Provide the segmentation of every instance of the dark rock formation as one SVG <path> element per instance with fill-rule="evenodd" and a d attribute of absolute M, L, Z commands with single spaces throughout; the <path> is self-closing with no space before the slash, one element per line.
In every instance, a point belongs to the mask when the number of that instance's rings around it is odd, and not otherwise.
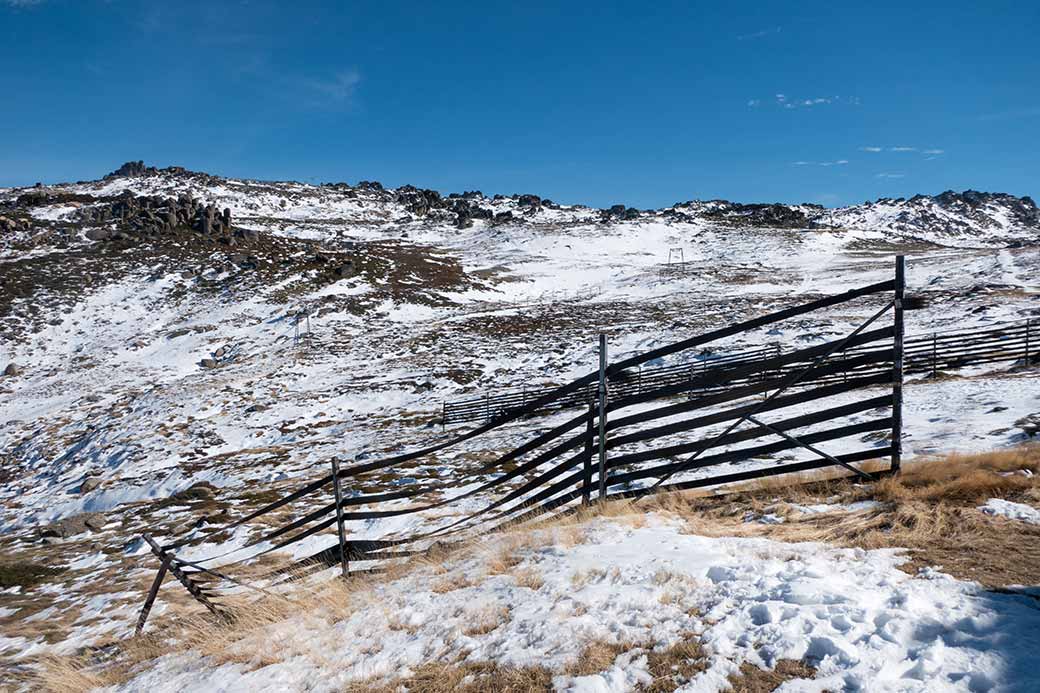
<path fill-rule="evenodd" d="M 86 234 L 88 239 L 97 241 L 116 240 L 121 233 L 124 237 L 154 237 L 179 230 L 189 230 L 230 243 L 239 240 L 249 242 L 257 239 L 258 235 L 255 231 L 233 228 L 231 211 L 227 208 L 220 211 L 213 204 L 204 204 L 189 196 L 182 196 L 176 199 L 159 196 L 136 196 L 128 191 L 115 198 L 108 198 L 109 203 L 83 208 L 79 213 L 80 222 L 92 225 L 108 225 L 115 221 L 115 229 L 103 228 L 89 229 Z"/>

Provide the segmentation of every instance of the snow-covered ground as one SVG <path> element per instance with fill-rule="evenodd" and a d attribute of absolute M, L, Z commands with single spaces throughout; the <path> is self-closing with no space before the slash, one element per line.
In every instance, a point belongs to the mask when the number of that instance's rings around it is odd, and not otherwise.
<path fill-rule="evenodd" d="M 601 212 L 584 207 L 521 204 L 519 197 L 481 198 L 479 204 L 513 219 L 457 228 L 452 215 L 413 215 L 393 191 L 231 180 L 161 173 L 46 188 L 49 192 L 81 195 L 184 194 L 231 209 L 236 226 L 260 231 L 274 269 L 246 269 L 228 260 L 238 249 L 189 252 L 177 244 L 104 252 L 75 226 L 71 241 L 53 239 L 85 204 L 61 201 L 32 208 L 34 246 L 22 234 L 0 238 L 0 273 L 40 278 L 32 292 L 0 294 L 0 370 L 14 362 L 23 373 L 0 379 L 0 552 L 54 564 L 65 572 L 33 588 L 0 591 L 0 630 L 0 654 L 15 662 L 49 651 L 67 652 L 128 634 L 155 564 L 137 535 L 147 529 L 162 537 L 187 531 L 207 517 L 251 508 L 328 470 L 330 457 L 362 460 L 426 445 L 458 431 L 436 426 L 443 401 L 478 396 L 487 388 L 562 383 L 596 368 L 596 333 L 606 332 L 614 360 L 826 294 L 889 279 L 896 251 L 908 254 L 908 285 L 931 300 L 925 309 L 906 314 L 909 335 L 1040 317 L 1040 252 L 1021 241 L 1038 237 L 1001 200 L 989 200 L 970 214 L 955 213 L 932 199 L 843 210 L 800 209 L 818 228 L 753 227 L 709 216 L 717 203 L 699 203 L 603 222 Z M 1025 440 L 1013 421 L 1040 410 L 1036 373 L 996 364 L 949 379 L 920 379 L 906 385 L 905 436 L 908 455 L 1008 446 Z M 362 493 L 429 480 L 473 485 L 473 465 L 564 419 L 564 414 L 514 425 L 426 459 L 389 478 L 367 479 L 347 492 Z M 863 302 L 711 345 L 721 352 L 768 344 L 800 348 L 845 335 L 879 306 Z M 441 514 L 350 522 L 351 535 L 373 538 L 454 519 L 488 501 L 476 496 Z M 40 543 L 39 527 L 84 512 L 102 512 L 108 528 L 51 544 Z M 252 538 L 250 527 L 192 549 L 196 559 L 240 547 Z M 358 271 L 332 275 L 306 257 L 353 253 Z M 195 505 L 160 502 L 200 481 L 212 484 L 214 498 Z M 909 213 L 957 221 L 957 234 L 905 222 Z M 726 467 L 728 472 L 777 462 L 761 458 Z M 302 549 L 316 550 L 332 540 L 322 534 Z M 174 585 L 163 588 L 155 613 L 161 613 Z M 0 191 L 0 204 L 30 191 Z"/>
<path fill-rule="evenodd" d="M 504 546 L 491 540 L 476 554 L 378 586 L 342 621 L 313 611 L 250 635 L 231 647 L 241 663 L 215 664 L 193 653 L 165 655 L 117 690 L 126 691 L 234 690 L 277 691 L 285 690 L 338 691 L 361 679 L 407 677 L 411 670 L 431 660 L 491 661 L 508 666 L 567 669 L 590 643 L 621 644 L 623 651 L 605 671 L 583 676 L 556 675 L 551 681 L 556 691 L 623 692 L 653 681 L 647 669 L 647 654 L 689 639 L 701 642 L 706 656 L 703 668 L 676 691 L 722 691 L 744 661 L 769 670 L 781 659 L 804 660 L 816 668 L 815 678 L 786 682 L 781 691 L 1028 691 L 1040 688 L 1040 674 L 1032 663 L 1040 641 L 1040 611 L 1030 597 L 993 593 L 930 569 L 912 577 L 896 568 L 904 559 L 898 550 L 866 551 L 756 539 L 710 538 L 687 533 L 678 521 L 651 514 L 642 527 L 601 519 L 574 530 L 542 530 L 533 547 L 517 550 L 518 563 L 503 574 L 490 572 L 489 564 Z"/>

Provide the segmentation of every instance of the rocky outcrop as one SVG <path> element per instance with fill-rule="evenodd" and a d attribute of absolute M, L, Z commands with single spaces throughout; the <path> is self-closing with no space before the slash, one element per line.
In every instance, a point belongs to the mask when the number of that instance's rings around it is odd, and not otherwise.
<path fill-rule="evenodd" d="M 135 196 L 127 191 L 110 203 L 84 208 L 78 213 L 80 221 L 89 225 L 105 225 L 87 231 L 87 237 L 94 241 L 119 240 L 128 237 L 154 237 L 179 230 L 188 230 L 229 242 L 256 240 L 257 234 L 251 231 L 233 229 L 230 209 L 219 210 L 215 205 L 203 203 L 189 196 L 182 196 L 176 199 L 157 196 Z"/>
<path fill-rule="evenodd" d="M 631 207 L 627 207 L 621 203 L 604 210 L 600 210 L 600 222 L 605 223 L 621 220 L 631 221 L 639 218 L 640 214 L 638 209 Z"/>
<path fill-rule="evenodd" d="M 154 167 L 146 167 L 143 161 L 133 161 L 125 163 L 116 170 L 105 176 L 106 179 L 121 177 L 131 177 L 142 176 L 157 173 L 158 169 Z"/>
<path fill-rule="evenodd" d="M 822 210 L 822 206 L 806 205 L 797 207 L 783 204 L 745 204 L 714 200 L 712 205 L 699 216 L 715 221 L 753 227 L 774 228 L 812 228 L 813 220 L 803 211 L 803 207 Z"/>

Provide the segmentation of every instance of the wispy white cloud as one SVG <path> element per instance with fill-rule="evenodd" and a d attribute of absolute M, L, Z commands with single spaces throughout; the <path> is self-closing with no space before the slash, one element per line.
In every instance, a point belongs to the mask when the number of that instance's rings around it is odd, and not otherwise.
<path fill-rule="evenodd" d="M 944 149 L 927 149 L 922 152 L 927 155 L 940 155 L 944 154 Z"/>
<path fill-rule="evenodd" d="M 15 8 L 26 8 L 35 6 L 43 3 L 44 0 L 0 0 L 2 3 Z"/>
<path fill-rule="evenodd" d="M 894 147 L 890 147 L 888 151 L 895 152 L 916 152 L 918 148 L 909 146 L 896 146 Z"/>
<path fill-rule="evenodd" d="M 799 166 L 808 166 L 812 165 L 825 167 L 847 165 L 850 161 L 843 159 L 840 160 L 816 162 L 812 161 L 798 161 L 792 162 L 792 165 Z"/>
<path fill-rule="evenodd" d="M 772 35 L 779 34 L 783 28 L 777 25 L 777 27 L 737 36 L 737 40 L 740 41 L 757 39 Z"/>
<path fill-rule="evenodd" d="M 776 93 L 772 99 L 773 105 L 788 110 L 810 108 L 817 106 L 834 104 L 857 105 L 861 103 L 859 97 L 825 96 L 806 98 L 793 98 L 783 93 Z M 763 99 L 753 98 L 748 101 L 748 107 L 757 107 L 763 104 Z"/>
<path fill-rule="evenodd" d="M 878 174 L 874 177 L 881 179 L 897 179 L 905 177 L 905 174 L 900 172 L 883 172 Z"/>
<path fill-rule="evenodd" d="M 859 148 L 859 151 L 875 153 L 882 152 L 884 148 L 875 146 L 864 146 Z"/>
<path fill-rule="evenodd" d="M 321 96 L 323 100 L 335 104 L 346 104 L 350 102 L 361 80 L 361 74 L 356 69 L 346 69 L 337 72 L 329 78 L 321 79 L 309 79 L 303 80 L 302 85 L 313 92 Z"/>

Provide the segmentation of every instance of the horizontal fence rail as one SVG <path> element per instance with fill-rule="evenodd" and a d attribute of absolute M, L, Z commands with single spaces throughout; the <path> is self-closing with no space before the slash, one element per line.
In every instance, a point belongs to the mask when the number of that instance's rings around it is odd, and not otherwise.
<path fill-rule="evenodd" d="M 1037 342 L 1040 332 L 1040 325 L 1031 319 L 999 326 L 911 336 L 904 340 L 904 372 L 909 374 L 936 373 L 977 365 L 1022 361 L 1027 364 L 1039 360 Z M 623 371 L 612 378 L 610 393 L 612 399 L 676 384 L 692 382 L 709 371 L 756 363 L 763 359 L 785 353 L 779 344 L 724 354 L 701 354 L 695 361 L 662 367 Z M 489 422 L 525 407 L 537 397 L 553 391 L 550 386 L 531 387 L 492 394 L 493 390 L 478 398 L 442 404 L 442 421 L 444 425 L 481 421 Z M 581 390 L 566 397 L 557 398 L 532 413 L 539 414 L 585 406 L 597 399 L 596 383 L 590 383 Z M 814 379 L 812 383 L 821 383 L 856 375 L 850 370 Z M 852 357 L 857 349 L 851 348 L 834 358 L 838 361 Z"/>

